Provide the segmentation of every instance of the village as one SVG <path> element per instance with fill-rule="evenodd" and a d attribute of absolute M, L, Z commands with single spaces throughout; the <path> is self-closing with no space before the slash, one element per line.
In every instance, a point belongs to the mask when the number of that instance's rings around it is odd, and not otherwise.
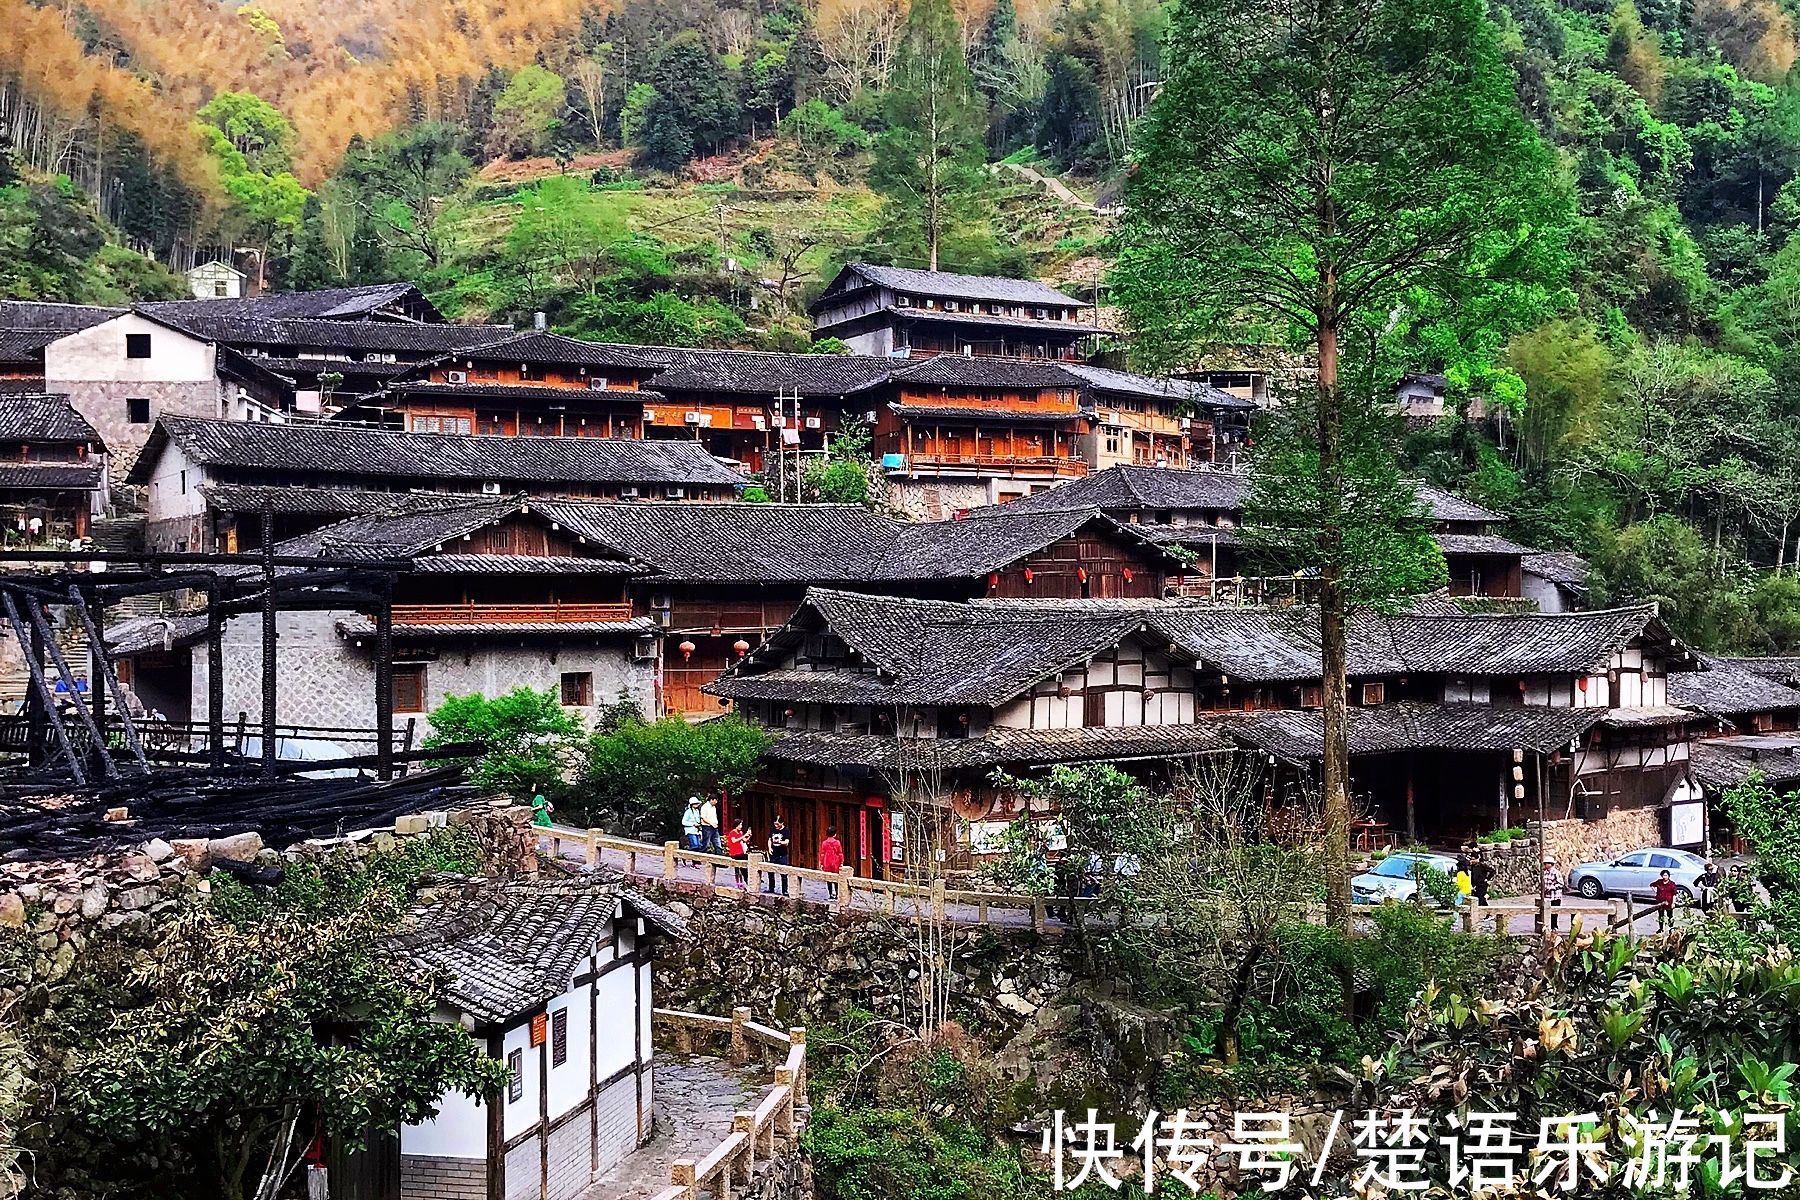
<path fill-rule="evenodd" d="M 775 905 L 807 920 L 929 926 L 940 936 L 1068 940 L 1104 914 L 1093 860 L 1038 890 L 1000 871 L 1024 834 L 1065 863 L 1081 843 L 1056 798 L 1057 772 L 1108 769 L 1143 796 L 1180 795 L 1200 776 L 1249 779 L 1258 839 L 1316 841 L 1325 677 L 1310 574 L 1261 575 L 1246 515 L 1250 421 L 1280 387 L 1256 374 L 1151 378 L 1087 360 L 1088 307 L 1039 283 L 849 264 L 815 304 L 816 329 L 847 353 L 789 354 L 589 343 L 539 330 L 450 324 L 409 284 L 242 297 L 230 272 L 196 269 L 194 299 L 116 308 L 0 301 L 7 700 L 0 923 L 30 930 L 39 984 L 63 978 L 94 929 L 137 930 L 216 870 L 251 884 L 452 834 L 478 842 L 487 876 L 428 877 L 393 948 L 450 983 L 434 1003 L 506 1072 L 500 1098 L 468 1080 L 416 1103 L 363 1143 L 290 1129 L 266 1168 L 336 1198 L 808 1196 L 806 1030 L 734 999 L 722 1012 L 662 1007 L 665 969 L 698 995 L 688 927 Z M 1591 607 L 1580 559 L 1515 543 L 1495 512 L 1421 482 L 1411 517 L 1441 552 L 1448 586 L 1350 621 L 1347 734 L 1357 904 L 1428 894 L 1424 872 L 1482 874 L 1458 928 L 1532 940 L 1592 927 L 1654 932 L 1650 883 L 1665 865 L 1680 870 L 1682 904 L 1702 898 L 1697 862 L 1735 836 L 1718 797 L 1752 777 L 1800 783 L 1800 670 L 1792 659 L 1722 658 L 1690 650 L 1649 605 Z M 525 789 L 470 780 L 466 764 L 493 750 L 436 727 L 468 696 L 498 705 L 523 689 L 583 736 L 617 718 L 757 731 L 740 780 L 588 826 Z M 872 484 L 869 503 L 803 502 L 804 463 L 848 462 Z M 1409 375 L 1395 391 L 1396 416 L 1443 416 L 1443 381 Z M 841 985 L 873 1006 L 920 1004 L 873 970 Z M 996 997 L 1015 1029 L 1048 1003 L 1042 983 Z M 856 948 L 908 936 L 857 926 Z"/>

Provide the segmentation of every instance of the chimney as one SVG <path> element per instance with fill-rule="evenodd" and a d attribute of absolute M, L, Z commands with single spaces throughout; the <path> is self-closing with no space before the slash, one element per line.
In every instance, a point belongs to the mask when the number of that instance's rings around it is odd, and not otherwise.
<path fill-rule="evenodd" d="M 545 312 L 538 311 L 533 313 L 533 328 L 537 331 L 545 331 L 547 328 L 547 320 Z"/>

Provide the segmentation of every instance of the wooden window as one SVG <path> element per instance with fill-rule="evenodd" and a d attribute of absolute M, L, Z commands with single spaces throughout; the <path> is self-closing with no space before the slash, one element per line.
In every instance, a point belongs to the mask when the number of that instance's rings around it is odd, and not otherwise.
<path fill-rule="evenodd" d="M 561 700 L 562 706 L 575 707 L 587 707 L 593 704 L 593 676 L 591 672 L 565 672 L 560 675 Z"/>
<path fill-rule="evenodd" d="M 1364 706 L 1370 706 L 1379 705 L 1385 702 L 1385 683 L 1364 683 L 1361 690 L 1361 701 Z"/>
<path fill-rule="evenodd" d="M 134 424 L 149 424 L 151 419 L 150 410 L 150 402 L 148 398 L 135 397 L 126 399 L 128 422 Z"/>
<path fill-rule="evenodd" d="M 126 334 L 126 356 L 130 359 L 148 359 L 152 357 L 152 346 L 151 335 L 146 333 Z"/>
<path fill-rule="evenodd" d="M 1301 696 L 1300 703 L 1302 708 L 1313 709 L 1322 707 L 1323 695 L 1323 687 L 1311 685 L 1302 685 L 1301 690 Z"/>
<path fill-rule="evenodd" d="M 392 666 L 392 690 L 393 710 L 398 713 L 421 713 L 426 711 L 425 699 L 426 693 L 426 665 L 422 663 L 403 663 Z"/>
<path fill-rule="evenodd" d="M 551 1043 L 552 1065 L 558 1067 L 564 1065 L 568 1058 L 568 1025 L 566 1009 L 557 1009 L 551 1015 Z"/>
<path fill-rule="evenodd" d="M 1092 729 L 1106 726 L 1105 699 L 1106 693 L 1090 686 L 1084 692 L 1084 710 L 1083 725 Z"/>
<path fill-rule="evenodd" d="M 515 1049 L 507 1053 L 506 1062 L 509 1075 L 508 1082 L 508 1103 L 516 1103 L 523 1099 L 524 1091 L 524 1084 L 522 1076 L 523 1054 L 521 1050 Z"/>

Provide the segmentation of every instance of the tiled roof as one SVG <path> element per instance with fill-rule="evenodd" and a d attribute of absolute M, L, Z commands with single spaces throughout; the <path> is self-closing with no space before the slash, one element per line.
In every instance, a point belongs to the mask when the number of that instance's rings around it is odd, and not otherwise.
<path fill-rule="evenodd" d="M 1546 752 L 1564 746 L 1607 716 L 1608 710 L 1511 705 L 1397 703 L 1389 705 L 1350 708 L 1346 731 L 1352 756 L 1423 750 L 1468 751 L 1501 751 L 1517 748 Z M 1231 719 L 1231 733 L 1254 748 L 1288 759 L 1322 758 L 1322 714 L 1316 711 L 1261 711 Z"/>
<path fill-rule="evenodd" d="M 1023 407 L 1013 408 L 967 404 L 926 405 L 914 404 L 892 404 L 891 409 L 899 417 L 906 420 L 958 421 L 976 424 L 1067 424 L 1083 419 L 1083 414 L 1074 410 L 1052 410 Z"/>
<path fill-rule="evenodd" d="M 764 756 L 769 760 L 891 771 L 902 769 L 946 770 L 1185 757 L 1229 753 L 1237 744 L 1227 735 L 1225 722 L 1214 720 L 1197 724 L 1054 730 L 996 730 L 980 737 L 898 740 L 892 736 L 802 732 L 781 734 Z"/>
<path fill-rule="evenodd" d="M 1800 686 L 1800 657 L 1790 656 L 1744 656 L 1724 659 L 1724 661 L 1768 679 L 1793 686 Z"/>
<path fill-rule="evenodd" d="M 1240 510 L 1250 487 L 1250 477 L 1244 473 L 1207 469 L 1179 469 L 1118 465 L 1007 503 L 1007 507 L 1022 510 L 1052 511 L 1073 508 L 1111 510 Z"/>
<path fill-rule="evenodd" d="M 1690 747 L 1690 760 L 1696 779 L 1708 790 L 1718 792 L 1745 782 L 1753 772 L 1761 773 L 1768 782 L 1777 787 L 1785 787 L 1800 782 L 1800 733 L 1788 732 L 1776 734 L 1741 735 L 1695 740 Z"/>
<path fill-rule="evenodd" d="M 414 570 L 421 573 L 452 574 L 550 575 L 615 576 L 642 574 L 643 570 L 629 562 L 615 559 L 524 555 L 447 553 L 423 555 L 414 560 Z"/>
<path fill-rule="evenodd" d="M 885 580 L 967 578 L 999 570 L 1070 536 L 1091 524 L 1100 525 L 1108 534 L 1126 540 L 1120 526 L 1094 512 L 1013 513 L 1005 506 L 977 509 L 961 520 L 898 524 L 890 550 L 870 569 L 869 578 Z M 1158 557 L 1147 551 L 1146 558 Z"/>
<path fill-rule="evenodd" d="M 901 322 L 909 323 L 954 324 L 1025 330 L 1054 335 L 1080 336 L 1099 332 L 1099 326 L 1081 321 L 1041 319 L 964 311 L 950 311 L 910 306 L 889 305 L 881 310 Z"/>
<path fill-rule="evenodd" d="M 465 493 L 386 492 L 349 488 L 220 484 L 207 483 L 200 489 L 215 509 L 228 512 L 260 511 L 267 503 L 278 513 L 346 516 L 389 511 L 406 504 L 435 505 L 483 502 L 491 498 Z"/>
<path fill-rule="evenodd" d="M 636 907 L 617 885 L 593 879 L 541 879 L 510 881 L 457 881 L 425 890 L 403 928 L 387 939 L 388 948 L 403 960 L 447 978 L 443 1000 L 487 1025 L 505 1025 L 534 1011 L 549 1000 L 571 990 L 577 965 L 610 938 L 614 921 Z M 681 933 L 661 908 L 641 913 L 667 932 Z"/>
<path fill-rule="evenodd" d="M 664 362 L 661 356 L 646 353 L 644 348 L 627 344 L 593 342 L 544 331 L 529 331 L 455 353 L 454 358 L 486 362 L 587 366 L 619 368 L 635 371 L 657 370 Z"/>
<path fill-rule="evenodd" d="M 1722 719 L 1760 712 L 1800 709 L 1800 690 L 1751 671 L 1732 660 L 1713 656 L 1703 656 L 1704 670 L 1673 672 L 1666 677 L 1669 701 Z"/>
<path fill-rule="evenodd" d="M 0 441 L 43 442 L 75 442 L 102 445 L 101 438 L 92 425 L 71 406 L 66 396 L 27 393 L 0 396 Z"/>
<path fill-rule="evenodd" d="M 895 381 L 906 384 L 1017 390 L 1044 389 L 1077 390 L 1082 382 L 1056 363 L 1049 361 L 942 354 L 907 362 L 893 371 Z"/>
<path fill-rule="evenodd" d="M 0 329 L 0 363 L 24 363 L 35 364 L 40 361 L 42 352 L 47 345 L 67 335 L 62 331 L 39 330 L 14 330 Z"/>
<path fill-rule="evenodd" d="M 1010 304 L 1046 305 L 1088 307 L 1084 303 L 1036 281 L 901 268 L 863 263 L 852 263 L 845 266 L 839 277 L 847 273 L 858 275 L 872 283 L 905 293 L 975 300 L 992 300 Z M 830 300 L 826 298 L 812 307 L 815 312 Z"/>
<path fill-rule="evenodd" d="M 1448 533 L 1439 533 L 1434 536 L 1441 551 L 1446 554 L 1503 556 L 1524 556 L 1532 552 L 1529 548 L 1496 535 Z"/>
<path fill-rule="evenodd" d="M 184 613 L 161 617 L 140 616 L 109 624 L 105 630 L 105 640 L 109 649 L 116 655 L 127 656 L 188 645 L 204 637 L 208 622 L 204 614 Z"/>
<path fill-rule="evenodd" d="M 390 390 L 395 393 L 427 398 L 448 398 L 473 402 L 486 399 L 509 401 L 541 401 L 559 405 L 575 401 L 584 407 L 598 400 L 636 406 L 662 399 L 657 393 L 638 390 L 616 389 L 571 389 L 544 385 L 479 382 L 464 384 L 407 381 L 395 384 Z"/>
<path fill-rule="evenodd" d="M 236 346 L 313 347 L 343 352 L 391 352 L 433 357 L 495 342 L 515 334 L 511 327 L 298 318 L 272 318 L 238 314 L 212 307 L 229 301 L 172 302 L 189 307 L 169 310 L 158 304 L 139 306 L 146 315 L 202 339 Z"/>
<path fill-rule="evenodd" d="M 92 490 L 101 487 L 103 469 L 98 462 L 68 463 L 25 462 L 21 463 L 0 463 L 0 489 L 51 489 Z"/>
<path fill-rule="evenodd" d="M 80 331 L 121 315 L 128 310 L 124 308 L 23 300 L 0 300 L 0 329 L 16 331 L 50 331 L 64 333 Z"/>
<path fill-rule="evenodd" d="M 1419 498 L 1425 505 L 1434 521 L 1457 524 L 1479 523 L 1486 524 L 1501 522 L 1505 519 L 1498 514 L 1452 493 L 1428 484 L 1420 484 L 1418 488 Z"/>
<path fill-rule="evenodd" d="M 1230 410 L 1249 410 L 1255 407 L 1253 402 L 1203 382 L 1176 378 L 1155 378 L 1088 364 L 1061 363 L 1061 369 L 1077 377 L 1098 395 L 1126 395 L 1143 398 L 1187 400 L 1201 407 Z"/>
<path fill-rule="evenodd" d="M 717 392 L 750 395 L 767 400 L 781 393 L 798 393 L 807 398 L 839 398 L 857 394 L 886 383 L 895 368 L 895 361 L 875 356 L 777 353 L 746 351 L 686 351 L 673 356 L 671 365 L 652 380 L 653 386 L 666 393 Z"/>
<path fill-rule="evenodd" d="M 698 442 L 605 438 L 465 436 L 376 430 L 319 422 L 281 424 L 164 416 L 131 471 L 129 482 L 146 483 L 164 440 L 175 442 L 192 461 L 208 466 L 282 472 L 478 482 L 609 483 L 726 487 L 741 487 L 745 479 L 714 458 Z"/>
<path fill-rule="evenodd" d="M 892 543 L 894 521 L 857 506 L 714 503 L 654 505 L 615 505 L 560 501 L 533 501 L 534 508 L 553 515 L 566 528 L 618 553 L 649 564 L 673 580 L 776 583 L 846 582 L 861 579 Z"/>
<path fill-rule="evenodd" d="M 1590 569 L 1589 563 L 1579 554 L 1566 551 L 1536 551 L 1525 556 L 1522 562 L 1522 568 L 1526 573 L 1540 576 L 1558 585 L 1584 591 Z"/>
<path fill-rule="evenodd" d="M 374 360 L 353 360 L 338 358 L 300 357 L 283 357 L 255 354 L 243 355 L 246 361 L 281 375 L 311 377 L 321 374 L 336 373 L 350 378 L 386 379 L 397 378 L 419 369 L 417 363 L 403 363 Z"/>
<path fill-rule="evenodd" d="M 145 311 L 161 317 L 178 319 L 194 312 L 213 311 L 226 316 L 268 319 L 313 318 L 339 320 L 362 320 L 391 305 L 406 302 L 422 303 L 424 299 L 416 287 L 408 282 L 319 289 L 236 298 L 217 298 L 151 302 L 139 306 Z"/>

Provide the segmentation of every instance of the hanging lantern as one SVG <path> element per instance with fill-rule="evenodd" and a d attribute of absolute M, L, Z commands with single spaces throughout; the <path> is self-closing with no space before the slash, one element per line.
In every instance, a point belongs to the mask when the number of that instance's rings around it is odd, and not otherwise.
<path fill-rule="evenodd" d="M 1123 579 L 1128 583 L 1133 581 L 1134 577 L 1134 571 L 1132 567 L 1127 566 L 1122 569 Z"/>
<path fill-rule="evenodd" d="M 1032 569 L 1028 567 L 1023 570 L 1024 579 L 1027 584 L 1031 584 L 1034 580 L 1034 573 Z"/>
<path fill-rule="evenodd" d="M 692 655 L 696 648 L 695 643 L 690 640 L 683 640 L 677 647 L 684 660 L 690 660 Z"/>
<path fill-rule="evenodd" d="M 990 590 L 998 588 L 1000 581 L 1000 574 L 997 572 L 990 572 L 988 579 L 988 586 Z"/>
<path fill-rule="evenodd" d="M 733 643 L 733 650 L 741 657 L 747 654 L 751 647 L 747 640 L 741 638 Z"/>
<path fill-rule="evenodd" d="M 1578 678 L 1576 682 L 1577 687 L 1581 692 L 1586 692 L 1589 687 L 1589 681 L 1588 677 L 1584 676 Z"/>
<path fill-rule="evenodd" d="M 1146 703 L 1154 699 L 1157 695 L 1156 689 L 1150 688 L 1145 688 L 1142 693 L 1142 699 Z"/>
<path fill-rule="evenodd" d="M 1058 686 L 1056 694 L 1060 699 L 1068 699 L 1072 694 L 1072 688 L 1065 684 Z"/>
<path fill-rule="evenodd" d="M 1089 577 L 1086 567 L 1078 567 L 1077 572 L 1078 581 L 1083 584 L 1087 584 Z"/>

